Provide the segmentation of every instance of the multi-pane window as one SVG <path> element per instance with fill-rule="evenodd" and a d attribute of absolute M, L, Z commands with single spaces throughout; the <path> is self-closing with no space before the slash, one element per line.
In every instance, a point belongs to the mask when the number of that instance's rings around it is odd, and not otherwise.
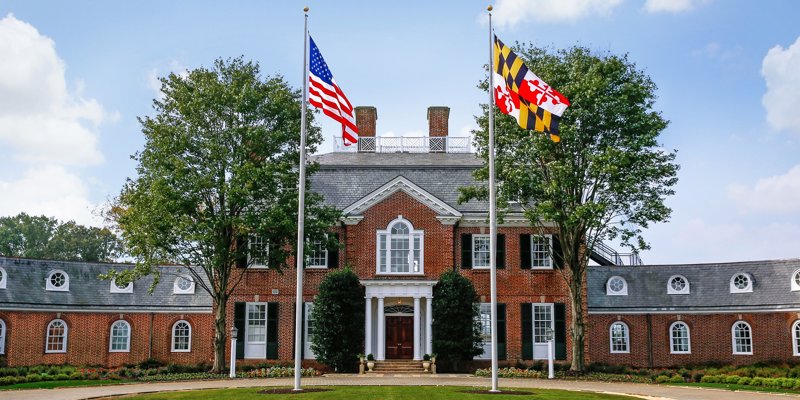
<path fill-rule="evenodd" d="M 473 247 L 472 256 L 473 268 L 490 268 L 490 235 L 477 235 L 472 235 Z"/>
<path fill-rule="evenodd" d="M 314 325 L 313 310 L 314 302 L 306 302 L 305 305 L 305 354 L 304 359 L 315 359 L 316 357 L 311 348 L 312 340 L 312 336 L 314 332 Z"/>
<path fill-rule="evenodd" d="M 66 324 L 63 320 L 58 319 L 50 322 L 47 328 L 46 344 L 45 353 L 61 353 L 66 352 L 67 344 L 67 338 L 68 328 Z"/>
<path fill-rule="evenodd" d="M 248 304 L 247 307 L 248 316 L 247 339 L 248 342 L 266 342 L 266 304 Z"/>
<path fill-rule="evenodd" d="M 260 235 L 250 235 L 248 239 L 248 264 L 253 268 L 268 268 L 269 252 L 269 248 L 268 241 Z"/>
<path fill-rule="evenodd" d="M 130 325 L 125 321 L 117 321 L 111 326 L 110 343 L 109 352 L 130 352 Z"/>
<path fill-rule="evenodd" d="M 4 289 L 6 288 L 7 276 L 6 272 L 1 266 L 0 269 L 0 289 Z"/>
<path fill-rule="evenodd" d="M 796 270 L 792 276 L 791 283 L 791 290 L 794 291 L 800 291 L 800 270 L 797 271 Z"/>
<path fill-rule="evenodd" d="M 6 331 L 6 327 L 5 323 L 1 318 L 0 320 L 0 354 L 5 354 L 5 345 Z"/>
<path fill-rule="evenodd" d="M 668 282 L 668 294 L 690 294 L 689 284 L 688 280 L 683 276 L 679 275 L 675 275 L 670 278 Z"/>
<path fill-rule="evenodd" d="M 687 354 L 691 352 L 690 341 L 690 333 L 688 325 L 682 322 L 674 322 L 670 328 L 670 339 L 671 347 L 670 349 L 671 353 L 682 354 Z"/>
<path fill-rule="evenodd" d="M 734 324 L 732 328 L 733 350 L 733 354 L 752 354 L 753 351 L 752 346 L 752 338 L 750 325 L 743 321 L 739 321 Z"/>
<path fill-rule="evenodd" d="M 327 268 L 328 257 L 328 253 L 325 240 L 316 240 L 311 243 L 310 250 L 307 260 L 307 264 L 308 268 Z"/>
<path fill-rule="evenodd" d="M 480 322 L 482 343 L 481 345 L 482 349 L 482 354 L 477 357 L 480 358 L 491 358 L 491 303 L 480 303 L 479 310 L 480 310 L 479 319 Z"/>
<path fill-rule="evenodd" d="M 172 332 L 172 352 L 189 352 L 191 349 L 191 326 L 186 320 L 180 320 L 173 325 Z"/>
<path fill-rule="evenodd" d="M 552 235 L 531 235 L 531 239 L 532 243 L 531 248 L 531 264 L 532 268 L 539 268 L 543 269 L 552 268 L 552 263 L 550 254 Z"/>
<path fill-rule="evenodd" d="M 378 231 L 378 245 L 377 264 L 378 273 L 399 274 L 403 273 L 420 274 L 423 272 L 423 231 L 418 230 L 414 230 L 409 221 L 399 218 L 390 224 L 387 230 L 383 231 Z"/>
<path fill-rule="evenodd" d="M 738 273 L 731 278 L 730 287 L 730 293 L 737 293 L 752 292 L 752 279 L 750 275 L 746 273 Z"/>
<path fill-rule="evenodd" d="M 180 275 L 175 279 L 174 283 L 173 292 L 177 294 L 194 294 L 195 285 L 194 281 L 192 277 L 188 275 Z"/>
<path fill-rule="evenodd" d="M 547 343 L 548 339 L 548 333 L 552 328 L 552 322 L 553 318 L 552 309 L 552 305 L 548 304 L 541 305 L 533 304 L 533 329 L 534 343 Z"/>
<path fill-rule="evenodd" d="M 622 322 L 614 322 L 610 328 L 610 349 L 611 353 L 629 353 L 629 330 L 627 325 Z"/>
<path fill-rule="evenodd" d="M 796 321 L 793 326 L 792 329 L 793 354 L 796 356 L 800 356 L 800 321 Z"/>
<path fill-rule="evenodd" d="M 65 271 L 56 270 L 49 273 L 46 279 L 46 290 L 53 291 L 69 291 L 69 278 Z"/>
<path fill-rule="evenodd" d="M 607 281 L 606 285 L 606 289 L 607 295 L 627 295 L 627 284 L 624 278 L 617 276 L 613 276 Z"/>

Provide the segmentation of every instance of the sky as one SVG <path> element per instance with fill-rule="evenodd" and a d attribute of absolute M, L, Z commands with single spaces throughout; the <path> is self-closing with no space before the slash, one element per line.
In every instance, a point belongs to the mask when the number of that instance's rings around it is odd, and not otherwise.
<path fill-rule="evenodd" d="M 423 136 L 427 134 L 426 109 L 433 105 L 450 106 L 450 136 L 469 136 L 486 95 L 477 88 L 487 62 L 489 36 L 485 1 L 387 2 L 309 0 L 301 2 L 150 0 L 131 2 L 1 0 L 0 5 L 0 217 L 24 212 L 95 225 L 104 223 L 97 212 L 119 193 L 127 178 L 135 176 L 135 162 L 129 158 L 145 144 L 137 117 L 153 115 L 152 100 L 160 95 L 158 77 L 212 64 L 215 59 L 241 56 L 260 63 L 263 75 L 281 75 L 298 88 L 302 85 L 303 33 L 303 6 L 310 6 L 309 29 L 336 79 L 353 104 L 378 107 L 378 136 Z M 800 27 L 800 3 L 790 0 L 496 0 L 493 13 L 494 31 L 505 43 L 524 42 L 557 49 L 580 45 L 602 53 L 625 54 L 658 85 L 656 108 L 671 123 L 659 140 L 665 148 L 675 150 L 681 167 L 675 195 L 666 200 L 673 211 L 670 221 L 649 227 L 644 234 L 653 247 L 640 255 L 647 264 L 722 262 L 800 257 Z M 320 115 L 319 122 L 326 140 L 319 151 L 330 152 L 340 127 Z"/>

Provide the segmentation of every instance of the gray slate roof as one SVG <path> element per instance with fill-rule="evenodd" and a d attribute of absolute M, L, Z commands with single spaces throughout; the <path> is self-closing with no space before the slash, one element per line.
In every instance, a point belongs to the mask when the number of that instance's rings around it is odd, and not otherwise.
<path fill-rule="evenodd" d="M 176 274 L 186 269 L 179 267 L 160 267 L 162 275 L 152 294 L 147 293 L 154 278 L 147 277 L 134 282 L 133 293 L 110 293 L 111 281 L 101 280 L 97 276 L 114 269 L 119 270 L 131 268 L 130 264 L 89 263 L 0 257 L 0 265 L 7 273 L 6 289 L 0 289 L 0 310 L 17 309 L 44 310 L 99 310 L 111 312 L 133 311 L 176 312 L 211 312 L 212 301 L 209 295 L 196 284 L 195 294 L 173 294 L 173 285 Z M 45 284 L 49 272 L 56 269 L 65 271 L 69 277 L 69 292 L 47 291 Z"/>
<path fill-rule="evenodd" d="M 350 153 L 338 152 L 314 156 L 309 159 L 320 164 L 320 170 L 310 177 L 310 189 L 325 197 L 325 203 L 341 210 L 374 191 L 398 176 L 402 176 L 462 213 L 479 213 L 488 211 L 488 202 L 473 201 L 458 205 L 459 188 L 477 184 L 472 173 L 484 163 L 473 154 L 457 153 Z"/>
<path fill-rule="evenodd" d="M 663 312 L 690 312 L 742 311 L 756 309 L 765 310 L 796 309 L 800 308 L 800 291 L 791 291 L 791 280 L 795 272 L 800 270 L 800 259 L 738 262 L 728 263 L 637 266 L 590 266 L 588 272 L 588 304 L 590 313 Z M 730 281 L 734 275 L 741 272 L 749 273 L 753 279 L 753 293 L 730 293 Z M 667 294 L 668 280 L 675 275 L 683 275 L 690 283 L 690 295 Z M 606 294 L 606 282 L 613 276 L 620 276 L 626 280 L 628 287 L 628 296 L 610 296 Z"/>

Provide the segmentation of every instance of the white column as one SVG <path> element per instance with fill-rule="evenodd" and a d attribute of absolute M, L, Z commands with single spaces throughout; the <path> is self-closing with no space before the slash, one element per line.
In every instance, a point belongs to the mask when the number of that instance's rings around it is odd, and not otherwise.
<path fill-rule="evenodd" d="M 426 300 L 426 354 L 432 354 L 432 297 L 427 297 Z"/>
<path fill-rule="evenodd" d="M 377 297 L 378 301 L 377 306 L 378 307 L 377 314 L 378 323 L 377 328 L 377 340 L 376 359 L 381 361 L 385 360 L 385 328 L 384 305 L 384 297 Z"/>
<path fill-rule="evenodd" d="M 365 306 L 365 339 L 364 356 L 372 353 L 372 297 L 366 297 Z"/>
<path fill-rule="evenodd" d="M 421 360 L 422 358 L 420 352 L 421 348 L 420 327 L 420 297 L 414 297 L 414 315 L 413 338 L 414 347 L 413 352 L 413 360 Z"/>

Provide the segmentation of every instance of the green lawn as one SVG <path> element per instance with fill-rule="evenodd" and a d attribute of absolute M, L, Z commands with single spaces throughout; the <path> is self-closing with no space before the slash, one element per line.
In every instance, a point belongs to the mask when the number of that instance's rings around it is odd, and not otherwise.
<path fill-rule="evenodd" d="M 698 387 L 720 389 L 725 389 L 735 391 L 750 391 L 774 393 L 781 393 L 798 394 L 800 391 L 794 390 L 781 389 L 746 385 L 713 383 L 685 383 L 681 384 L 668 384 L 673 386 Z"/>
<path fill-rule="evenodd" d="M 136 381 L 128 380 L 65 380 L 63 381 L 46 381 L 22 383 L 5 386 L 0 386 L 0 391 L 5 390 L 36 389 L 46 389 L 68 387 L 91 386 L 97 386 L 116 385 L 126 383 L 133 383 Z"/>
<path fill-rule="evenodd" d="M 226 400 L 230 399 L 245 400 L 251 399 L 266 400 L 292 399 L 306 400 L 340 398 L 349 400 L 366 399 L 399 400 L 416 400 L 420 399 L 431 400 L 447 399 L 528 400 L 631 400 L 633 397 L 603 394 L 554 390 L 532 389 L 514 389 L 514 391 L 522 391 L 532 393 L 532 395 L 492 395 L 467 393 L 463 392 L 482 388 L 456 387 L 411 386 L 338 386 L 326 388 L 332 391 L 302 393 L 298 394 L 271 394 L 267 395 L 258 393 L 266 388 L 255 388 L 166 392 L 129 397 L 125 399 L 148 400 L 181 400 L 185 399 Z"/>

